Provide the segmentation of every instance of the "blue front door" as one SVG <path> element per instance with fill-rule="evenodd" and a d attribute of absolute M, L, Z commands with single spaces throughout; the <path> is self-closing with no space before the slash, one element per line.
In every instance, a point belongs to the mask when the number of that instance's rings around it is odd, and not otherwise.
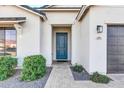
<path fill-rule="evenodd" d="M 67 59 L 67 42 L 68 38 L 67 33 L 56 33 L 56 59 L 59 60 L 63 60 Z"/>

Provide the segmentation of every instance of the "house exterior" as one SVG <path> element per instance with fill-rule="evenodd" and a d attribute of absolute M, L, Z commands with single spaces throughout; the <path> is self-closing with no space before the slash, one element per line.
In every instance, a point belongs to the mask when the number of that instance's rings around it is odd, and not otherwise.
<path fill-rule="evenodd" d="M 83 50 L 81 56 L 80 61 L 85 68 L 86 68 L 88 72 L 92 73 L 94 71 L 98 71 L 104 73 L 123 73 L 124 71 L 124 49 L 124 45 L 123 47 L 124 41 L 123 43 L 124 35 L 124 22 L 123 18 L 124 14 L 124 7 L 122 6 L 85 6 L 80 12 L 78 18 L 77 18 L 80 22 L 80 32 L 81 37 L 80 39 L 83 43 L 82 42 L 81 49 Z M 103 31 L 102 33 L 98 33 L 97 30 L 97 26 L 100 25 L 103 27 Z M 82 61 L 83 59 L 83 63 Z"/>
<path fill-rule="evenodd" d="M 84 65 L 83 66 L 90 74 L 97 71 L 104 74 L 111 73 L 124 73 L 124 41 L 123 43 L 124 37 L 124 6 L 97 6 L 99 5 L 93 6 L 84 6 L 86 5 L 80 6 L 54 6 L 56 5 L 46 6 L 38 9 L 34 9 L 27 6 L 1 5 L 0 8 L 0 55 L 9 55 L 16 56 L 19 62 L 17 66 L 22 66 L 24 57 L 30 55 L 38 54 L 42 54 L 46 58 L 47 62 L 47 66 L 52 66 L 53 61 L 62 62 L 64 61 L 69 62 L 73 65 L 76 63 Z"/>

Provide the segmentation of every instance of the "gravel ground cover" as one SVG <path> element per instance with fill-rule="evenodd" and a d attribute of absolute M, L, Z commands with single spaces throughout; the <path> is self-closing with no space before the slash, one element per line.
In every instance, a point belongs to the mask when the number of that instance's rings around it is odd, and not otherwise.
<path fill-rule="evenodd" d="M 47 67 L 47 72 L 45 76 L 40 79 L 33 81 L 28 82 L 24 81 L 21 81 L 20 78 L 21 70 L 19 69 L 17 69 L 15 74 L 13 74 L 15 75 L 11 77 L 6 80 L 2 81 L 0 81 L 0 88 L 44 88 L 45 85 L 48 79 L 52 69 L 52 67 Z"/>

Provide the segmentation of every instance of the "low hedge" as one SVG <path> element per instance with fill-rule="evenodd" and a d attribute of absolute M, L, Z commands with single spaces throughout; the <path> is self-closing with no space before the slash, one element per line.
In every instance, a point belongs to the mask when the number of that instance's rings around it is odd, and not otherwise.
<path fill-rule="evenodd" d="M 100 83 L 106 83 L 106 84 L 110 82 L 111 79 L 108 77 L 104 75 L 102 75 L 97 72 L 95 72 L 94 74 L 93 72 L 93 76 L 92 74 L 90 78 L 93 82 Z"/>
<path fill-rule="evenodd" d="M 17 59 L 9 56 L 3 56 L 1 57 L 0 58 L 0 79 L 1 81 L 6 79 L 13 75 L 15 71 L 15 67 L 17 66 Z"/>
<path fill-rule="evenodd" d="M 85 69 L 81 66 L 83 65 L 75 64 L 73 67 L 73 71 L 80 73 Z"/>
<path fill-rule="evenodd" d="M 28 56 L 24 58 L 23 68 L 21 76 L 21 80 L 28 81 L 30 81 L 38 79 L 44 76 L 46 72 L 46 59 L 41 55 L 31 55 L 33 56 Z"/>

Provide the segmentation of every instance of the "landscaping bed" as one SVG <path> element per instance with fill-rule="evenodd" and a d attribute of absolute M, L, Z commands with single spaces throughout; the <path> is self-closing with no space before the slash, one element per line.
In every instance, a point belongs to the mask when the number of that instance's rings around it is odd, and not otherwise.
<path fill-rule="evenodd" d="M 74 78 L 74 80 L 78 80 L 76 81 L 81 80 L 90 80 L 90 75 L 88 74 L 89 73 L 84 70 L 81 72 L 80 73 L 73 70 L 73 67 L 70 67 L 72 74 Z"/>
<path fill-rule="evenodd" d="M 89 75 L 87 71 L 83 68 L 83 66 L 79 64 L 76 64 L 70 67 L 70 68 L 74 78 L 74 80 L 91 80 L 93 82 L 97 83 L 108 84 L 112 79 L 105 75 L 101 74 L 97 72 L 95 72 L 91 75 Z"/>
<path fill-rule="evenodd" d="M 27 82 L 29 81 L 23 81 L 20 79 L 21 75 L 21 70 L 19 69 L 17 69 L 15 74 L 11 77 L 6 80 L 2 81 L 0 81 L 0 87 L 3 88 L 43 88 L 45 85 L 48 79 L 52 69 L 52 67 L 47 67 L 46 70 L 46 74 L 41 78 L 33 81 Z"/>

